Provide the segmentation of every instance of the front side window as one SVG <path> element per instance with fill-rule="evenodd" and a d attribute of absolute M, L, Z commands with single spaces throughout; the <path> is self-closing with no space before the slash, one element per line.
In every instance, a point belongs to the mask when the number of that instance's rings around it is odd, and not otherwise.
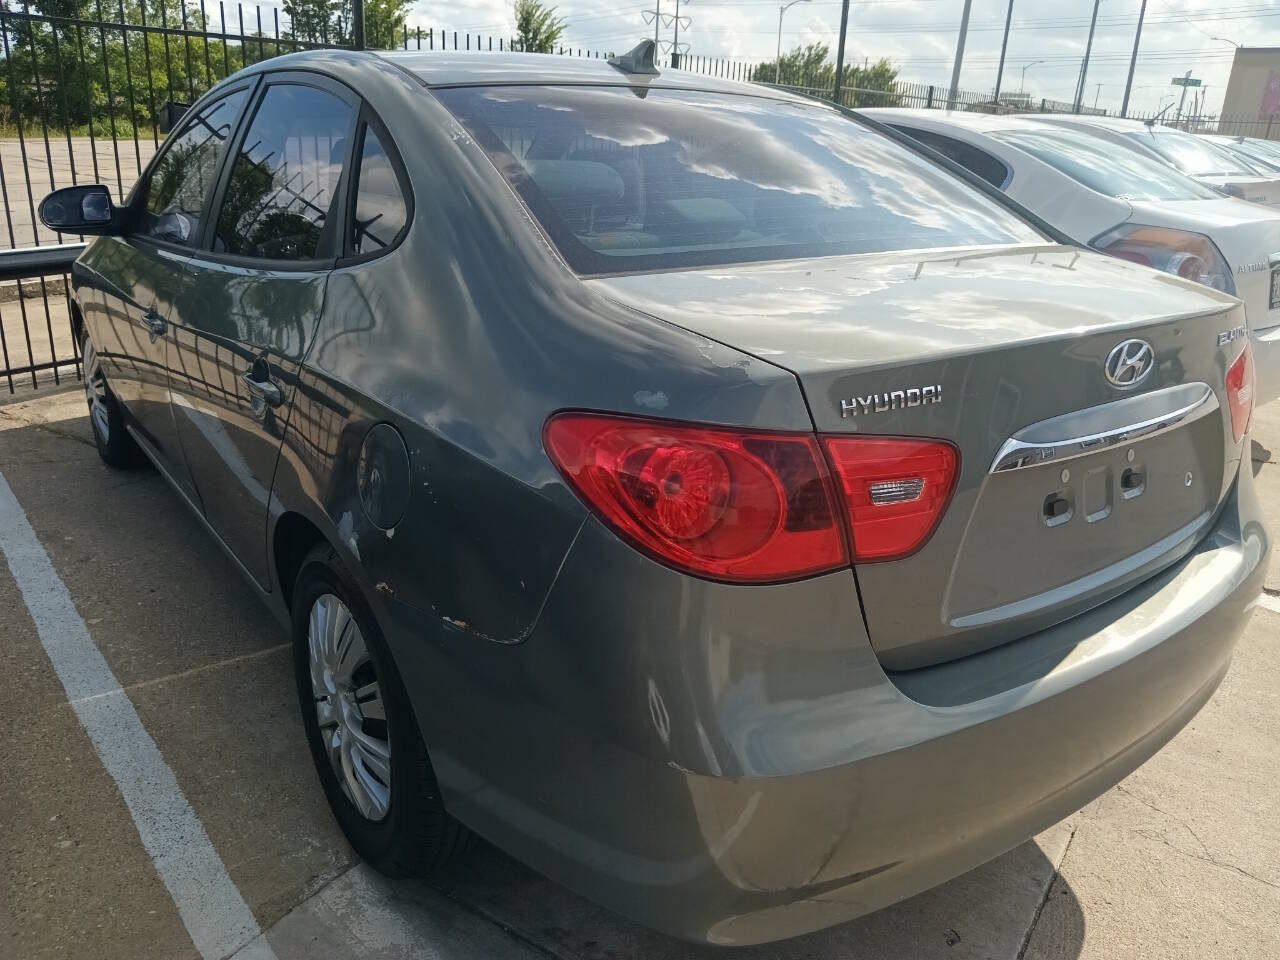
<path fill-rule="evenodd" d="M 216 252 L 277 261 L 308 261 L 322 256 L 322 243 L 345 160 L 353 107 L 331 93 L 307 85 L 282 83 L 268 87 L 234 160 L 219 213 L 213 248 Z"/>
<path fill-rule="evenodd" d="M 206 199 L 216 177 L 223 146 L 230 134 L 246 100 L 248 90 L 238 90 L 203 108 L 166 147 L 151 169 L 145 202 L 135 232 L 139 235 L 178 244 L 188 245 L 199 242 L 202 213 Z"/>
<path fill-rule="evenodd" d="M 356 255 L 375 253 L 391 246 L 405 224 L 407 216 L 406 202 L 394 166 L 374 128 L 366 127 L 360 159 L 354 215 L 351 230 L 352 253 Z"/>
<path fill-rule="evenodd" d="M 1007 209 L 897 142 L 825 107 L 744 96 L 652 89 L 640 96 L 627 87 L 473 87 L 436 90 L 435 95 L 464 124 L 524 200 L 572 268 L 584 275 L 790 258 L 958 246 L 1035 242 L 1044 238 Z"/>
<path fill-rule="evenodd" d="M 993 138 L 1022 150 L 1087 187 L 1105 195 L 1127 200 L 1152 201 L 1214 199 L 1221 196 L 1165 164 L 1138 151 L 1103 139 L 1082 131 L 1038 130 L 1006 130 L 993 133 Z"/>

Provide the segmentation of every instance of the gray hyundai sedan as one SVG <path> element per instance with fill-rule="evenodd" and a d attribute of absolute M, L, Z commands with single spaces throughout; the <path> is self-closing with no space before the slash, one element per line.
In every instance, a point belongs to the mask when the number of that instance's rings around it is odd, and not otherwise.
<path fill-rule="evenodd" d="M 1072 246 L 991 189 L 872 122 L 771 89 L 654 68 L 646 45 L 611 61 L 515 55 L 311 52 L 272 59 L 231 77 L 193 104 L 121 207 L 100 187 L 69 187 L 46 198 L 41 215 L 55 229 L 96 235 L 74 267 L 74 308 L 94 437 L 108 465 L 151 460 L 292 633 L 301 715 L 323 790 L 356 852 L 388 874 L 437 870 L 473 831 L 595 901 L 683 939 L 741 945 L 812 931 L 903 899 L 999 855 L 1098 796 L 1159 750 L 1214 693 L 1259 594 L 1268 552 L 1246 454 L 1254 382 L 1242 305 L 1213 289 Z"/>

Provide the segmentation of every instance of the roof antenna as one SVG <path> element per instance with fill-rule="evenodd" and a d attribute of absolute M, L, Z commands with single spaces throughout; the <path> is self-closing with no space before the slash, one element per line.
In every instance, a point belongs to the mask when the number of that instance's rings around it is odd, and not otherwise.
<path fill-rule="evenodd" d="M 1154 127 L 1155 125 L 1173 105 L 1172 101 L 1155 115 L 1144 120 L 1144 124 L 1150 129 Z"/>
<path fill-rule="evenodd" d="M 659 72 L 655 65 L 656 43 L 647 39 L 642 41 L 625 54 L 617 54 L 611 55 L 606 59 L 609 64 L 625 73 L 636 74 L 658 75 Z"/>

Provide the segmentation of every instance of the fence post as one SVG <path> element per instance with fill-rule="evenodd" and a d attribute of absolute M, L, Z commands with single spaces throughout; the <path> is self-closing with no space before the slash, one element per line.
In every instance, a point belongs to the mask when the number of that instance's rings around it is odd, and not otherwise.
<path fill-rule="evenodd" d="M 352 0 L 352 41 L 354 49 L 359 50 L 365 49 L 365 31 L 364 0 Z"/>
<path fill-rule="evenodd" d="M 934 97 L 934 85 L 930 84 L 928 87 L 925 109 L 932 109 Z"/>

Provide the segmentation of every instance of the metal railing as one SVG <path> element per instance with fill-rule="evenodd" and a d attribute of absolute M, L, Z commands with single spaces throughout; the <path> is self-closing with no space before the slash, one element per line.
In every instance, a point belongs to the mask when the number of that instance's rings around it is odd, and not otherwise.
<path fill-rule="evenodd" d="M 205 90 L 245 66 L 296 50 L 360 45 L 418 50 L 497 51 L 517 49 L 511 38 L 361 19 L 360 26 L 326 15 L 317 22 L 293 23 L 277 9 L 199 0 L 95 0 L 92 17 L 67 17 L 33 9 L 29 0 L 0 0 L 0 200 L 6 213 L 0 248 L 0 382 L 10 390 L 79 375 L 79 346 L 71 335 L 68 269 L 82 245 L 69 243 L 37 222 L 37 205 L 47 191 L 76 183 L 104 183 L 121 202 L 162 141 L 162 116 L 173 103 L 193 101 Z M 874 65 L 848 69 L 840 100 L 848 107 L 894 106 L 998 112 L 1067 112 L 1072 104 L 1006 92 L 996 103 L 988 92 L 961 90 L 949 101 L 946 87 L 902 81 Z M 804 72 L 736 59 L 686 54 L 663 58 L 660 65 L 736 81 L 765 83 L 831 99 L 834 74 L 828 63 Z M 1280 126 L 1264 118 L 1184 117 L 1160 119 L 1197 131 L 1280 137 Z M 598 58 L 606 52 L 562 45 L 554 54 Z"/>

